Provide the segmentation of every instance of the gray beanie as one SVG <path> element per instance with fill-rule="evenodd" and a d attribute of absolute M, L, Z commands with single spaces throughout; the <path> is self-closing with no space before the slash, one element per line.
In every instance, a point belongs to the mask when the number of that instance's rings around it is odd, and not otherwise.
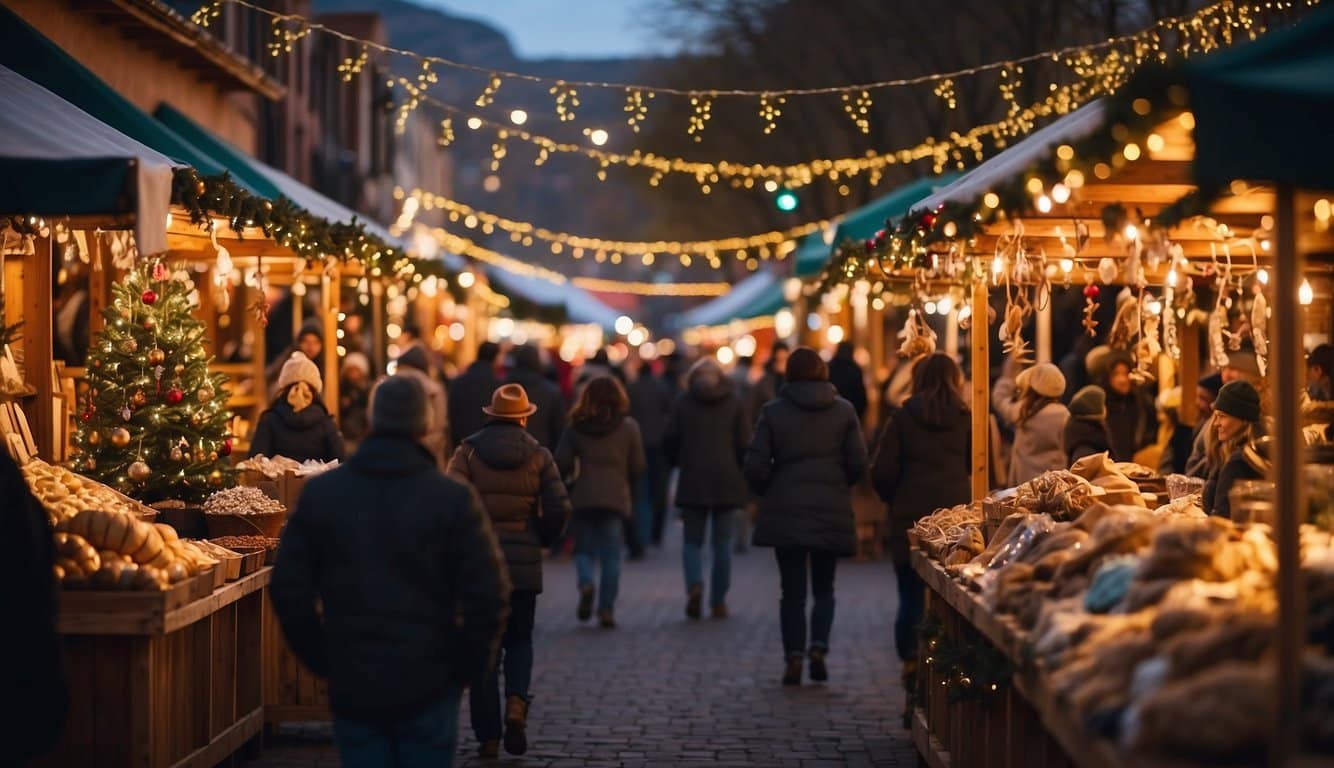
<path fill-rule="evenodd" d="M 429 424 L 429 414 L 427 396 L 422 386 L 412 378 L 404 376 L 391 376 L 380 382 L 372 394 L 369 420 L 372 434 L 381 435 L 396 435 L 415 439 L 425 434 Z"/>

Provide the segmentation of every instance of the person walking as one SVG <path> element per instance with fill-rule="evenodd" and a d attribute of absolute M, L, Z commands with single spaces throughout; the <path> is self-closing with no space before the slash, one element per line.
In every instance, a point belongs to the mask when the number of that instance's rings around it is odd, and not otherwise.
<path fill-rule="evenodd" d="M 924 612 L 924 584 L 910 564 L 908 530 L 920 519 L 938 509 L 967 503 L 970 499 L 971 437 L 971 413 L 962 396 L 963 378 L 960 368 L 948 354 L 934 353 L 914 363 L 912 393 L 904 405 L 891 416 L 881 434 L 871 472 L 872 483 L 878 495 L 888 505 L 890 552 L 896 575 L 899 603 L 894 629 L 896 650 L 903 666 L 905 684 L 915 680 L 917 665 L 917 631 Z"/>
<path fill-rule="evenodd" d="M 436 460 L 441 469 L 445 468 L 448 458 L 447 448 L 448 436 L 448 419 L 446 393 L 443 386 L 430 376 L 431 364 L 425 347 L 418 342 L 411 346 L 398 358 L 395 375 L 413 378 L 422 388 L 427 395 L 430 424 L 422 443 Z"/>
<path fill-rule="evenodd" d="M 852 405 L 860 421 L 864 420 L 868 406 L 868 399 L 863 368 L 856 361 L 854 355 L 855 347 L 850 341 L 843 341 L 838 344 L 834 355 L 829 362 L 830 380 L 839 394 Z"/>
<path fill-rule="evenodd" d="M 312 460 L 326 462 L 344 459 L 345 449 L 341 433 L 320 397 L 323 383 L 318 368 L 301 351 L 294 351 L 283 365 L 278 380 L 278 394 L 271 405 L 260 415 L 250 446 L 250 455 L 283 456 L 301 462 Z"/>
<path fill-rule="evenodd" d="M 558 467 L 569 486 L 574 515 L 575 560 L 580 598 L 577 613 L 579 621 L 591 619 L 595 593 L 600 627 L 615 628 L 614 609 L 619 587 L 620 562 L 625 522 L 632 513 L 632 490 L 647 466 L 639 427 L 628 415 L 628 398 L 619 381 L 609 376 L 599 376 L 587 382 L 571 414 L 571 427 L 564 432 L 555 456 Z M 600 583 L 595 588 L 594 561 L 601 565 Z"/>
<path fill-rule="evenodd" d="M 762 375 L 756 382 L 752 390 L 751 410 L 757 420 L 762 407 L 777 397 L 785 381 L 785 372 L 790 352 L 787 344 L 782 341 L 775 341 L 771 347 L 769 355 L 763 367 Z"/>
<path fill-rule="evenodd" d="M 482 409 L 490 404 L 494 391 L 500 384 L 495 371 L 500 348 L 495 342 L 486 341 L 479 346 L 477 357 L 464 372 L 449 382 L 447 387 L 448 417 L 452 438 L 456 442 L 482 429 L 487 421 Z"/>
<path fill-rule="evenodd" d="M 1107 425 L 1106 393 L 1099 385 L 1089 385 L 1080 389 L 1071 400 L 1068 408 L 1069 414 L 1062 431 L 1061 445 L 1068 466 L 1087 456 L 1110 451 L 1110 441 Z"/>
<path fill-rule="evenodd" d="M 370 364 L 365 354 L 358 352 L 349 352 L 343 359 L 340 373 L 339 392 L 339 425 L 346 442 L 354 444 L 360 441 L 369 430 L 368 422 L 369 398 L 372 382 L 370 374 Z"/>
<path fill-rule="evenodd" d="M 997 381 L 992 394 L 992 404 L 998 416 L 1013 427 L 1015 435 L 1006 480 L 1011 487 L 1019 485 L 1047 471 L 1067 468 L 1066 455 L 1061 446 L 1061 436 L 1070 411 L 1059 400 L 1065 389 L 1065 381 L 1060 369 L 1050 363 L 1040 363 L 1012 377 L 1006 373 Z"/>
<path fill-rule="evenodd" d="M 716 620 L 728 617 L 726 598 L 730 583 L 732 530 L 739 508 L 748 500 L 743 465 L 751 430 L 747 406 L 736 393 L 734 384 L 712 357 L 703 357 L 689 371 L 686 391 L 675 398 L 665 432 L 664 452 L 668 465 L 679 469 L 676 501 L 685 527 L 682 560 L 687 596 L 686 615 L 693 620 L 701 617 L 704 588 L 702 570 L 702 550 L 707 530 L 711 539 L 713 561 L 709 595 L 711 614 Z"/>
<path fill-rule="evenodd" d="M 634 512 L 627 536 L 631 559 L 641 559 L 648 544 L 660 544 L 666 516 L 666 489 L 668 470 L 663 448 L 664 435 L 673 401 L 672 391 L 664 379 L 653 375 L 651 363 L 640 360 L 636 377 L 627 385 L 631 417 L 639 426 L 646 456 L 646 470 L 635 488 Z"/>
<path fill-rule="evenodd" d="M 565 404 L 559 387 L 544 376 L 540 352 L 536 346 L 525 344 L 515 348 L 513 355 L 514 364 L 505 383 L 521 385 L 536 410 L 533 417 L 526 419 L 526 429 L 544 449 L 552 452 L 558 443 L 566 421 Z"/>
<path fill-rule="evenodd" d="M 509 583 L 500 550 L 478 496 L 465 485 L 444 475 L 420 441 L 429 427 L 428 397 L 415 380 L 390 376 L 371 393 L 371 433 L 345 465 L 309 479 L 283 533 L 270 589 L 275 611 L 288 646 L 307 669 L 329 681 L 329 703 L 334 719 L 334 737 L 343 767 L 435 768 L 454 764 L 461 689 L 490 667 L 508 613 Z"/>
<path fill-rule="evenodd" d="M 867 451 L 853 406 L 839 396 L 828 380 L 828 368 L 815 350 L 801 346 L 787 359 L 786 380 L 777 398 L 763 407 L 744 461 L 744 473 L 752 491 L 761 498 L 753 544 L 774 548 L 781 578 L 780 616 L 786 665 L 783 685 L 800 685 L 807 639 L 806 605 L 808 573 L 814 604 L 810 619 L 809 677 L 817 682 L 829 679 L 826 663 L 835 608 L 834 583 L 837 558 L 856 554 L 856 532 L 850 489 L 867 471 Z"/>
<path fill-rule="evenodd" d="M 524 755 L 528 749 L 527 732 L 534 653 L 533 638 L 537 597 L 543 590 L 542 551 L 562 536 L 571 514 L 570 502 L 551 453 L 526 429 L 540 408 L 531 403 L 523 386 L 511 382 L 496 389 L 491 404 L 482 410 L 489 420 L 482 430 L 464 439 L 450 461 L 449 474 L 470 483 L 479 495 L 499 540 L 511 580 L 511 614 L 501 642 L 504 677 L 504 747 L 510 755 Z M 470 696 L 471 723 L 483 760 L 497 758 L 501 737 L 500 663 L 495 671 L 474 681 Z"/>

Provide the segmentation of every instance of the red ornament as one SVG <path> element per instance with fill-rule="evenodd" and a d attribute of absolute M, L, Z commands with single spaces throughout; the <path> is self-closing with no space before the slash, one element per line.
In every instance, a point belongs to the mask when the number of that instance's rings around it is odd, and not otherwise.
<path fill-rule="evenodd" d="M 229 456 L 233 449 L 231 438 L 226 438 L 222 444 L 218 452 L 222 456 Z"/>
<path fill-rule="evenodd" d="M 864 241 L 864 245 L 867 251 L 872 253 L 876 251 L 878 243 L 873 239 L 868 239 Z"/>
<path fill-rule="evenodd" d="M 1085 286 L 1083 293 L 1086 298 L 1095 299 L 1100 295 L 1100 290 L 1098 286 L 1093 284 Z"/>
<path fill-rule="evenodd" d="M 184 395 L 182 391 L 178 388 L 173 387 L 167 391 L 166 397 L 166 401 L 170 404 L 174 405 L 182 402 Z"/>
<path fill-rule="evenodd" d="M 155 303 L 158 297 L 156 293 L 151 289 L 143 292 L 141 298 L 143 302 L 148 305 L 151 305 Z"/>
<path fill-rule="evenodd" d="M 81 417 L 83 422 L 87 423 L 91 421 L 93 413 L 89 410 L 83 413 Z"/>
<path fill-rule="evenodd" d="M 922 215 L 919 220 L 919 228 L 926 230 L 930 230 L 935 226 L 937 219 L 937 214 L 929 212 Z"/>

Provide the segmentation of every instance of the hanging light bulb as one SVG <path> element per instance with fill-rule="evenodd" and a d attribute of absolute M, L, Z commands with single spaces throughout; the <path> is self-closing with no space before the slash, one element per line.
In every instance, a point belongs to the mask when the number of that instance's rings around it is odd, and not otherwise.
<path fill-rule="evenodd" d="M 1269 274 L 1267 269 L 1262 268 L 1258 270 L 1256 275 L 1257 281 L 1262 285 L 1268 285 L 1269 281 Z"/>
<path fill-rule="evenodd" d="M 1175 265 L 1169 269 L 1166 278 L 1166 282 L 1169 287 L 1176 288 L 1178 283 L 1178 274 Z"/>
<path fill-rule="evenodd" d="M 1052 208 L 1052 202 L 1051 198 L 1044 194 L 1037 198 L 1036 206 L 1039 211 L 1043 213 L 1049 213 Z"/>
<path fill-rule="evenodd" d="M 1313 290 L 1308 279 L 1304 278 L 1299 288 L 1298 296 L 1299 302 L 1302 306 L 1308 306 L 1312 304 L 1313 300 Z"/>
<path fill-rule="evenodd" d="M 1136 240 L 1138 237 L 1138 228 L 1132 224 L 1127 224 L 1124 230 L 1124 234 L 1127 240 Z"/>
<path fill-rule="evenodd" d="M 1064 274 L 1069 275 L 1072 271 L 1074 267 L 1074 260 L 1067 258 L 1060 259 L 1060 268 Z"/>
<path fill-rule="evenodd" d="M 993 276 L 1000 276 L 1004 270 L 1004 265 L 1000 256 L 993 257 L 992 268 Z"/>

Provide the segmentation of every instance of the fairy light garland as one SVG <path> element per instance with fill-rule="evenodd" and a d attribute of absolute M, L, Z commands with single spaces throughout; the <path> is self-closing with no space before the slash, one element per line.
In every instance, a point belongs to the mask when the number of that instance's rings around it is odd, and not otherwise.
<path fill-rule="evenodd" d="M 415 215 L 417 211 L 439 209 L 447 212 L 450 221 L 461 223 L 469 229 L 481 228 L 487 235 L 499 228 L 524 245 L 531 245 L 535 239 L 548 243 L 553 254 L 566 254 L 575 260 L 599 251 L 609 254 L 616 253 L 639 258 L 649 265 L 663 255 L 678 256 L 687 254 L 707 261 L 716 268 L 720 268 L 724 258 L 733 258 L 754 271 L 762 261 L 786 258 L 793 250 L 795 240 L 821 230 L 830 224 L 830 219 L 810 222 L 783 230 L 776 230 L 752 235 L 693 241 L 624 241 L 591 237 L 547 229 L 526 221 L 518 221 L 476 208 L 444 196 L 416 189 L 408 191 L 396 187 L 394 194 L 396 199 L 413 200 L 416 204 L 405 204 L 404 210 Z M 400 229 L 411 223 L 411 216 L 395 224 Z"/>

